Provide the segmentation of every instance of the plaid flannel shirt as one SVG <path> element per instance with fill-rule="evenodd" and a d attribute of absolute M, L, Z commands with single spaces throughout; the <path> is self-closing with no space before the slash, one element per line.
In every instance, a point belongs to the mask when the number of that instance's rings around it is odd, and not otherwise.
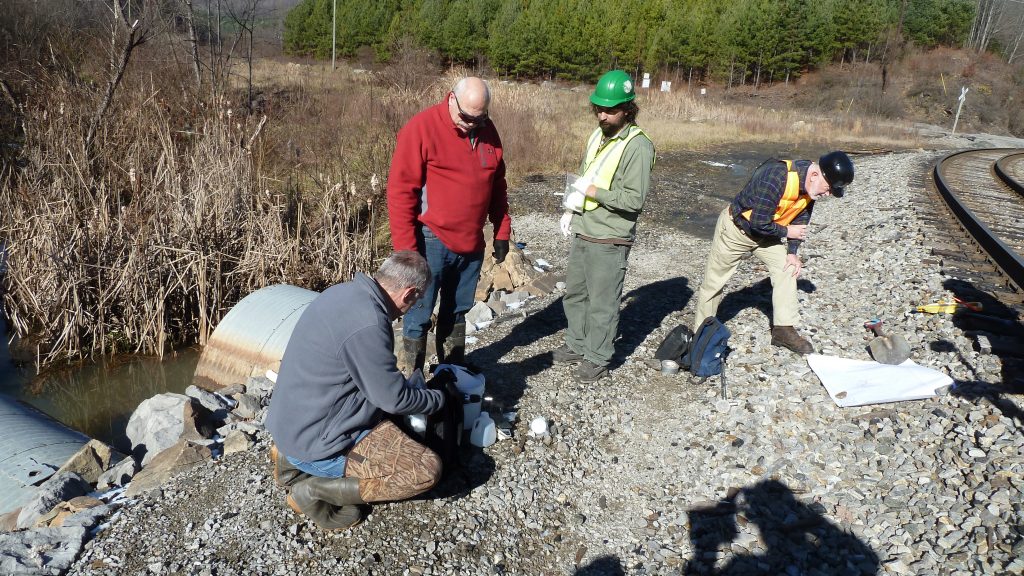
<path fill-rule="evenodd" d="M 741 192 L 735 197 L 730 206 L 730 213 L 734 222 L 750 237 L 769 237 L 786 239 L 787 227 L 776 224 L 773 220 L 773 216 L 784 193 L 787 179 L 787 171 L 785 163 L 780 160 L 771 159 L 759 166 Z M 792 165 L 798 174 L 801 192 L 806 192 L 804 185 L 807 169 L 813 162 L 805 160 L 795 160 Z M 804 225 L 809 223 L 814 204 L 812 200 L 805 210 L 795 217 L 791 224 Z M 803 240 L 789 239 L 787 249 L 788 254 L 796 254 Z M 749 221 L 743 217 L 742 213 L 747 210 L 752 211 Z"/>

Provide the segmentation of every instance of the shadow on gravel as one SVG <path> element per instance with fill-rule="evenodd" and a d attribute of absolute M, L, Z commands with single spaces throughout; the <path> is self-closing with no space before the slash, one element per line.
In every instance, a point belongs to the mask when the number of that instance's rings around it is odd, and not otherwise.
<path fill-rule="evenodd" d="M 684 276 L 659 281 L 639 287 L 623 295 L 624 306 L 620 314 L 619 329 L 619 338 L 616 343 L 616 351 L 611 363 L 612 368 L 620 366 L 652 332 L 658 329 L 669 314 L 684 309 L 694 292 L 689 285 L 689 279 Z"/>
<path fill-rule="evenodd" d="M 550 350 L 521 360 L 509 362 L 499 362 L 502 358 L 519 348 L 527 346 L 565 329 L 566 321 L 560 299 L 553 301 L 541 310 L 531 313 L 510 331 L 508 335 L 486 346 L 470 351 L 467 355 L 467 361 L 477 367 L 481 367 L 489 382 L 487 389 L 497 404 L 509 410 L 517 405 L 524 392 L 528 378 L 552 367 L 553 363 Z M 492 380 L 500 380 L 500 385 L 494 386 L 489 385 Z M 561 342 L 552 344 L 552 348 L 557 347 Z M 517 316 L 511 315 L 507 317 L 513 320 Z"/>
<path fill-rule="evenodd" d="M 769 277 L 738 290 L 727 292 L 723 299 L 716 315 L 723 324 L 733 318 L 744 309 L 753 307 L 762 312 L 769 321 L 769 327 L 772 316 L 772 287 Z M 797 279 L 797 290 L 806 293 L 813 293 L 817 289 L 815 284 L 805 279 Z M 728 291 L 728 286 L 724 289 Z"/>
<path fill-rule="evenodd" d="M 467 361 L 482 368 L 487 377 L 501 380 L 501 386 L 487 387 L 497 403 L 506 409 L 517 405 L 524 392 L 528 378 L 552 367 L 553 362 L 550 350 L 514 362 L 499 362 L 502 358 L 517 349 L 564 331 L 567 325 L 560 299 L 552 302 L 542 309 L 529 315 L 503 338 L 467 354 Z M 619 331 L 615 354 L 611 362 L 611 368 L 619 367 L 630 356 L 649 334 L 658 328 L 669 313 L 683 309 L 693 294 L 686 277 L 677 277 L 642 286 L 625 294 L 623 298 L 624 306 L 620 314 Z M 561 345 L 562 339 L 550 343 L 552 349 Z"/>
<path fill-rule="evenodd" d="M 496 469 L 495 461 L 480 448 L 470 444 L 467 434 L 463 440 L 463 445 L 459 457 L 460 467 L 452 473 L 443 475 L 442 480 L 433 488 L 417 498 L 423 500 L 432 500 L 440 498 L 448 498 L 459 499 L 466 496 L 474 489 L 486 483 L 493 474 Z"/>
<path fill-rule="evenodd" d="M 684 568 L 684 575 L 712 575 L 721 576 L 795 574 L 814 572 L 840 576 L 858 576 L 878 573 L 880 560 L 872 549 L 853 535 L 844 531 L 823 516 L 825 509 L 816 503 L 808 505 L 798 500 L 786 484 L 773 480 L 768 480 L 737 490 L 727 499 L 708 506 L 694 508 L 688 511 L 692 557 Z M 748 550 L 756 544 L 762 551 L 730 554 L 722 568 L 715 568 L 719 550 Z M 740 526 L 756 525 L 757 539 L 740 539 Z"/>
<path fill-rule="evenodd" d="M 982 308 L 981 312 L 958 311 L 954 314 L 953 324 L 972 340 L 974 349 L 999 358 L 1001 369 L 1000 382 L 995 384 L 978 379 L 957 381 L 950 392 L 974 402 L 988 401 L 1008 417 L 1024 425 L 1024 414 L 1019 401 L 1014 401 L 1009 395 L 1024 395 L 1024 329 L 1019 312 L 1005 305 L 979 286 L 965 280 L 951 278 L 944 281 L 943 286 L 961 300 L 981 302 Z M 973 361 L 965 356 L 955 343 L 944 340 L 936 340 L 929 345 L 933 351 L 956 352 L 962 364 L 966 366 L 976 375 L 978 371 Z M 981 350 L 978 343 L 987 339 L 986 349 Z"/>
<path fill-rule="evenodd" d="M 625 572 L 622 567 L 620 559 L 612 555 L 608 555 L 597 558 L 587 565 L 578 568 L 573 574 L 573 576 L 624 576 Z"/>

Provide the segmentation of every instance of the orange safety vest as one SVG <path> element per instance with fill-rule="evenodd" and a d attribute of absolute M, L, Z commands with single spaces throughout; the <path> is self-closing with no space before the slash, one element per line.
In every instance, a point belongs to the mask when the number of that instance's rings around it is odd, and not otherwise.
<path fill-rule="evenodd" d="M 773 216 L 773 222 L 782 226 L 788 226 L 812 201 L 808 195 L 800 192 L 800 184 L 798 171 L 792 169 L 792 160 L 784 160 L 787 167 L 787 181 L 784 193 Z M 741 213 L 743 217 L 749 221 L 752 213 L 752 208 Z"/>

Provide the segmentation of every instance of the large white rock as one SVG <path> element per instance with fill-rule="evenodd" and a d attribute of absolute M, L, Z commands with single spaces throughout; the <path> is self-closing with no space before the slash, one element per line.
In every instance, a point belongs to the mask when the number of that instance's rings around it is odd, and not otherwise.
<path fill-rule="evenodd" d="M 185 430 L 184 413 L 185 406 L 194 400 L 184 394 L 163 393 L 143 401 L 133 413 L 127 425 L 126 434 L 131 443 L 133 455 L 139 460 L 141 466 L 145 466 L 155 455 L 176 444 Z"/>

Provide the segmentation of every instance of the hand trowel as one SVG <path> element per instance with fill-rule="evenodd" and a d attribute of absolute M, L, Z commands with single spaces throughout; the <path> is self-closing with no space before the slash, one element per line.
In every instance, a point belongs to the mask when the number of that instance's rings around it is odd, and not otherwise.
<path fill-rule="evenodd" d="M 874 319 L 864 323 L 865 328 L 871 330 L 875 335 L 868 344 L 869 351 L 874 360 L 882 364 L 897 365 L 907 360 L 910 356 L 910 346 L 905 337 L 899 334 L 887 335 L 882 331 L 882 320 Z"/>

